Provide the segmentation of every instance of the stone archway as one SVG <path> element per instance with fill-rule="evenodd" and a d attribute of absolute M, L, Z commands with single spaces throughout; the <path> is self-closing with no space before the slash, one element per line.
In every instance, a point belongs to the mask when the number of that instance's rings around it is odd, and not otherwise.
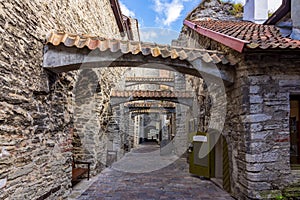
<path fill-rule="evenodd" d="M 228 82 L 233 82 L 234 77 L 230 70 L 220 69 L 217 71 L 213 69 L 212 65 L 220 63 L 224 64 L 233 65 L 226 57 L 223 52 L 200 49 L 194 49 L 179 47 L 171 47 L 167 45 L 160 45 L 148 43 L 144 43 L 133 41 L 124 41 L 94 37 L 74 35 L 61 32 L 57 33 L 54 32 L 48 37 L 44 52 L 44 59 L 43 66 L 44 68 L 54 72 L 64 72 L 86 68 L 117 67 L 140 67 L 171 70 L 184 74 L 200 77 L 204 75 L 220 78 Z"/>
<path fill-rule="evenodd" d="M 217 91 L 223 85 L 223 81 L 227 83 L 233 82 L 233 74 L 228 70 L 215 67 L 215 64 L 221 63 L 231 65 L 222 52 L 196 49 L 190 49 L 179 47 L 172 47 L 164 45 L 160 45 L 127 41 L 111 40 L 94 37 L 87 37 L 62 33 L 52 33 L 49 37 L 45 48 L 43 68 L 56 73 L 65 72 L 76 70 L 108 69 L 111 67 L 139 67 L 172 70 L 180 73 L 203 78 L 204 75 L 208 81 L 219 80 L 215 84 L 211 84 L 211 90 Z M 186 124 L 182 123 L 177 127 L 182 133 L 182 137 L 185 133 L 182 127 Z M 175 117 L 184 123 L 184 118 L 179 115 Z M 216 95 L 211 98 L 215 101 L 221 96 Z M 178 86 L 175 84 L 174 88 L 181 89 L 182 86 Z M 216 105 L 215 110 L 219 106 L 223 105 Z M 219 117 L 215 115 L 216 119 Z"/>
<path fill-rule="evenodd" d="M 106 163 L 106 139 L 105 131 L 103 125 L 107 120 L 107 116 L 105 116 L 107 112 L 107 106 L 101 99 L 102 96 L 100 82 L 101 77 L 97 70 L 89 69 L 85 69 L 83 70 L 79 70 L 77 76 L 77 80 L 73 91 L 74 95 L 74 126 L 73 149 L 73 156 L 75 160 L 87 160 L 91 162 L 91 170 L 93 175 L 100 171 L 105 167 Z M 99 109 L 99 104 L 103 106 Z"/>

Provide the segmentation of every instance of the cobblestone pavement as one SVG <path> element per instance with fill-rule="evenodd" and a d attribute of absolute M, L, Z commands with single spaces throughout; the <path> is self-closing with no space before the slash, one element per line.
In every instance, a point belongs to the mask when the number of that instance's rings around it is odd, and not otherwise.
<path fill-rule="evenodd" d="M 189 174 L 188 169 L 188 165 L 185 158 L 179 158 L 174 162 L 168 166 L 158 170 L 146 173 L 131 173 L 119 171 L 120 167 L 128 163 L 128 159 L 130 159 L 130 163 L 134 161 L 135 156 L 140 163 L 139 166 L 143 163 L 147 166 L 147 158 L 143 155 L 151 151 L 159 150 L 158 146 L 150 145 L 142 145 L 141 147 L 132 151 L 111 167 L 104 170 L 89 187 L 88 189 L 81 194 L 82 195 L 76 199 L 85 200 L 107 199 L 118 200 L 138 200 L 174 199 L 187 200 L 199 200 L 197 199 L 206 200 L 227 200 L 233 199 L 230 195 L 208 180 L 202 180 Z M 173 162 L 174 156 L 164 156 L 166 161 L 167 157 Z M 141 161 L 140 157 L 146 160 Z M 153 157 L 148 159 L 153 160 Z"/>

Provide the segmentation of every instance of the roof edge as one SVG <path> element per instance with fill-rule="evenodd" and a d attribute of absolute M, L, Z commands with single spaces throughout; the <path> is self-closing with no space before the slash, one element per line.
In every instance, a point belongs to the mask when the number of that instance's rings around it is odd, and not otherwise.
<path fill-rule="evenodd" d="M 185 20 L 183 24 L 194 30 L 200 34 L 204 36 L 208 37 L 212 39 L 241 53 L 243 52 L 245 44 L 251 43 L 248 41 L 239 39 L 223 34 L 200 26 L 188 20 Z"/>
<path fill-rule="evenodd" d="M 291 11 L 291 0 L 283 0 L 281 5 L 263 24 L 266 25 L 274 25 L 278 22 Z"/>
<path fill-rule="evenodd" d="M 118 28 L 122 37 L 125 37 L 125 31 L 126 27 L 124 27 L 124 25 L 121 9 L 118 1 L 116 0 L 110 0 L 110 4 L 114 15 L 115 17 Z"/>

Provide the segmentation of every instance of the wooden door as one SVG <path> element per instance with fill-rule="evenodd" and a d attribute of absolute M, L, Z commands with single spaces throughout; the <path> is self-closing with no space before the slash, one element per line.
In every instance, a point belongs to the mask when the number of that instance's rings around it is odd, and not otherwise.
<path fill-rule="evenodd" d="M 224 136 L 222 136 L 223 155 L 223 189 L 229 193 L 231 192 L 230 173 L 229 157 L 228 155 L 228 145 Z"/>
<path fill-rule="evenodd" d="M 209 178 L 213 177 L 214 173 L 214 150 L 210 150 L 211 148 L 210 141 L 211 139 L 208 134 L 204 133 L 198 132 L 196 136 L 194 136 L 194 139 L 192 143 L 192 148 L 190 148 L 189 159 L 189 172 L 196 175 L 207 178 Z"/>

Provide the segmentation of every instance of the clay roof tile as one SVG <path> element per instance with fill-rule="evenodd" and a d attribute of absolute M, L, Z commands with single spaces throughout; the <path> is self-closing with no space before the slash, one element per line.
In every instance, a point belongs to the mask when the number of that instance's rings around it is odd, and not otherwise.
<path fill-rule="evenodd" d="M 134 55 L 137 54 L 141 54 L 146 56 L 150 55 L 154 57 L 160 56 L 163 58 L 178 59 L 183 60 L 192 61 L 196 59 L 202 59 L 206 62 L 220 62 L 225 63 L 226 57 L 223 52 L 204 50 L 206 49 L 195 49 L 179 47 L 175 47 L 167 45 L 161 45 L 150 43 L 144 43 L 136 41 L 122 41 L 114 39 L 110 39 L 99 37 L 87 35 L 82 35 L 70 34 L 63 32 L 52 32 L 47 39 L 47 44 L 51 44 L 56 46 L 62 43 L 66 46 L 71 47 L 83 48 L 86 47 L 92 50 L 97 49 L 97 48 L 101 51 L 105 51 L 109 50 L 112 52 L 116 52 L 120 51 L 125 54 L 130 53 Z M 212 54 L 214 58 L 210 58 Z M 217 57 L 221 57 L 218 59 Z"/>
<path fill-rule="evenodd" d="M 258 48 L 265 49 L 274 48 L 289 49 L 287 48 L 293 49 L 297 48 L 300 49 L 300 41 L 288 38 L 284 38 L 281 34 L 278 28 L 272 25 L 266 25 L 256 24 L 249 22 L 224 21 L 216 21 L 212 20 L 210 21 L 193 21 L 188 23 L 196 24 L 198 28 L 204 28 L 227 36 L 232 37 L 236 39 L 248 41 L 249 43 L 244 46 L 247 48 L 254 49 Z"/>

